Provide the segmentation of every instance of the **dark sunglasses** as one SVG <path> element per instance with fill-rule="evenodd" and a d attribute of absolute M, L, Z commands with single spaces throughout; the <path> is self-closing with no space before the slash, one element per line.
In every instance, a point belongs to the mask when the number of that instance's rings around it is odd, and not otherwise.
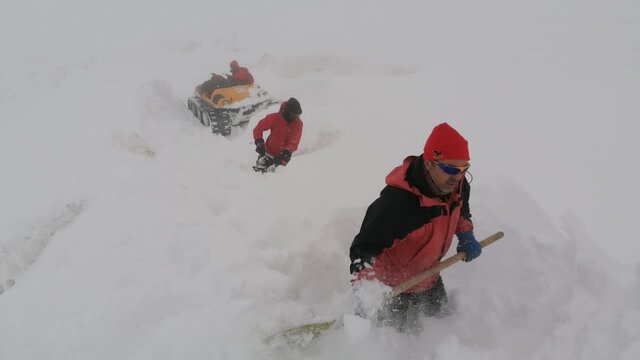
<path fill-rule="evenodd" d="M 457 175 L 465 172 L 470 168 L 470 164 L 468 164 L 464 166 L 455 166 L 443 164 L 437 161 L 433 161 L 441 170 L 450 175 Z"/>

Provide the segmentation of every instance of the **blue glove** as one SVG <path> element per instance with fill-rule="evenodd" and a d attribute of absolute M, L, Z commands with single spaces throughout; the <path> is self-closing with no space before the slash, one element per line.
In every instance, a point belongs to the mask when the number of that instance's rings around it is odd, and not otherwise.
<path fill-rule="evenodd" d="M 480 255 L 482 251 L 482 247 L 480 243 L 476 239 L 472 231 L 467 232 L 459 233 L 455 234 L 457 235 L 459 242 L 457 248 L 457 252 L 464 252 L 466 256 L 463 260 L 466 262 L 468 262 L 476 258 Z"/>

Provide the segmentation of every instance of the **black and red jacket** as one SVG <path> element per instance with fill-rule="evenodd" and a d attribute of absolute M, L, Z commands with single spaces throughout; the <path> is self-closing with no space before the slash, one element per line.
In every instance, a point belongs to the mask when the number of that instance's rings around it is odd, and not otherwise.
<path fill-rule="evenodd" d="M 369 206 L 361 227 L 350 248 L 351 273 L 356 274 L 367 268 L 367 277 L 372 277 L 391 287 L 396 286 L 439 262 L 448 251 L 455 233 L 473 230 L 469 205 L 470 185 L 464 177 L 455 191 L 444 197 L 435 196 L 425 178 L 425 170 L 422 156 L 410 156 L 405 159 L 403 164 L 393 169 L 386 178 L 387 185 L 381 192 L 380 197 Z M 416 292 L 428 290 L 433 286 L 439 275 L 437 274 L 410 289 L 406 292 Z"/>

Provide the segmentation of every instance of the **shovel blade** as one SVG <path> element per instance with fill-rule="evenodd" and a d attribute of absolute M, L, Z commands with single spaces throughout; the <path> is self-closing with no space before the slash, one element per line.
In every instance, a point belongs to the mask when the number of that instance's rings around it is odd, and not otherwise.
<path fill-rule="evenodd" d="M 330 321 L 307 324 L 288 329 L 264 339 L 264 343 L 268 344 L 275 343 L 275 342 L 298 346 L 303 346 L 316 339 L 325 332 L 335 326 L 339 322 L 336 320 L 332 320 Z"/>

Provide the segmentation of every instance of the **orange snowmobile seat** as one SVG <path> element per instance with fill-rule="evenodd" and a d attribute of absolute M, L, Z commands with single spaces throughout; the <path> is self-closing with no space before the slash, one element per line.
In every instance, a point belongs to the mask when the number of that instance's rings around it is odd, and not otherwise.
<path fill-rule="evenodd" d="M 254 85 L 237 85 L 235 86 L 215 89 L 211 94 L 203 94 L 201 91 L 201 86 L 196 87 L 196 92 L 202 100 L 211 106 L 216 108 L 220 108 L 236 102 L 242 101 L 251 95 L 249 91 Z"/>

